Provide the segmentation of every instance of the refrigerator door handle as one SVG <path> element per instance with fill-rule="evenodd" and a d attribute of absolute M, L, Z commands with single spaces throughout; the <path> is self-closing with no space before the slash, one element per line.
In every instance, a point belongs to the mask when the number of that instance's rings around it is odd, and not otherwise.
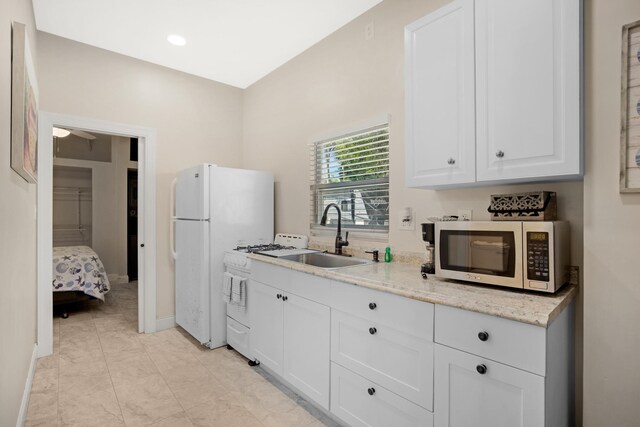
<path fill-rule="evenodd" d="M 170 196 L 170 248 L 171 254 L 174 260 L 178 259 L 177 258 L 177 253 L 175 249 L 175 223 L 176 219 L 175 214 L 175 197 L 177 178 L 174 178 L 171 183 Z"/>

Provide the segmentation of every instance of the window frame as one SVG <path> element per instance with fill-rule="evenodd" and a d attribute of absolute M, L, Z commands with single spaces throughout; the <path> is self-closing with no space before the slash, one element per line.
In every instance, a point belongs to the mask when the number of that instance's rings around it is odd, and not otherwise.
<path fill-rule="evenodd" d="M 387 216 L 387 227 L 373 227 L 369 228 L 360 226 L 354 227 L 350 224 L 342 223 L 342 231 L 350 231 L 350 236 L 369 240 L 388 241 L 389 230 L 391 225 L 390 206 L 391 197 L 390 190 L 390 174 L 391 124 L 390 115 L 386 114 L 339 130 L 335 130 L 315 137 L 309 142 L 310 168 L 310 183 L 309 187 L 310 205 L 309 223 L 311 236 L 325 237 L 335 235 L 336 225 L 320 226 L 319 221 L 319 191 L 329 189 L 338 189 L 342 187 L 357 187 L 357 181 L 343 181 L 336 183 L 317 183 L 318 179 L 316 158 L 318 144 L 346 138 L 369 131 L 373 132 L 378 128 L 386 128 L 388 134 L 387 151 L 387 177 L 363 180 L 364 185 L 383 185 L 386 189 L 389 206 Z"/>

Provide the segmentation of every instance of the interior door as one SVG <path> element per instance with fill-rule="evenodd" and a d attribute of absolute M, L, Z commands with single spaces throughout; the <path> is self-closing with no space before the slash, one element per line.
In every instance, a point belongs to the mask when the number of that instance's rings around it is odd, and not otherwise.
<path fill-rule="evenodd" d="M 199 221 L 177 220 L 175 229 L 176 235 L 175 243 L 176 247 L 175 276 L 176 288 L 176 323 L 182 327 L 201 343 L 207 343 L 210 339 L 209 272 L 209 223 L 205 221 Z"/>

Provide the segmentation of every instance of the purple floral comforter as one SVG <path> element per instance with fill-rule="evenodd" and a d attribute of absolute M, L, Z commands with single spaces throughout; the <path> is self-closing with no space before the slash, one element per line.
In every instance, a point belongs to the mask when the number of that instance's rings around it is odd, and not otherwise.
<path fill-rule="evenodd" d="M 104 294 L 108 292 L 110 288 L 109 282 L 102 262 L 97 255 L 90 247 L 84 246 L 70 246 L 66 247 L 53 247 L 53 278 L 52 283 L 54 292 L 67 291 L 79 291 L 104 301 Z"/>

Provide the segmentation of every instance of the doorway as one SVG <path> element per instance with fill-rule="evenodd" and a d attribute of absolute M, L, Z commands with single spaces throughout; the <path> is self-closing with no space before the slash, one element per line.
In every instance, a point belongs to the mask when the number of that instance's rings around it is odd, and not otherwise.
<path fill-rule="evenodd" d="M 148 333 L 156 332 L 156 218 L 155 214 L 156 198 L 155 181 L 156 177 L 155 158 L 156 133 L 154 129 L 92 119 L 44 112 L 40 112 L 38 127 L 38 165 L 37 218 L 37 257 L 38 279 L 37 305 L 38 311 L 38 357 L 50 355 L 53 349 L 53 319 L 51 278 L 52 268 L 52 230 L 53 146 L 53 127 L 56 126 L 132 138 L 137 138 L 138 172 L 136 187 L 136 228 L 138 232 L 138 239 L 136 243 L 138 287 L 138 331 Z"/>
<path fill-rule="evenodd" d="M 127 273 L 129 281 L 134 281 L 138 279 L 138 256 L 137 252 L 138 244 L 138 193 L 138 171 L 133 169 L 128 169 L 127 174 Z"/>

